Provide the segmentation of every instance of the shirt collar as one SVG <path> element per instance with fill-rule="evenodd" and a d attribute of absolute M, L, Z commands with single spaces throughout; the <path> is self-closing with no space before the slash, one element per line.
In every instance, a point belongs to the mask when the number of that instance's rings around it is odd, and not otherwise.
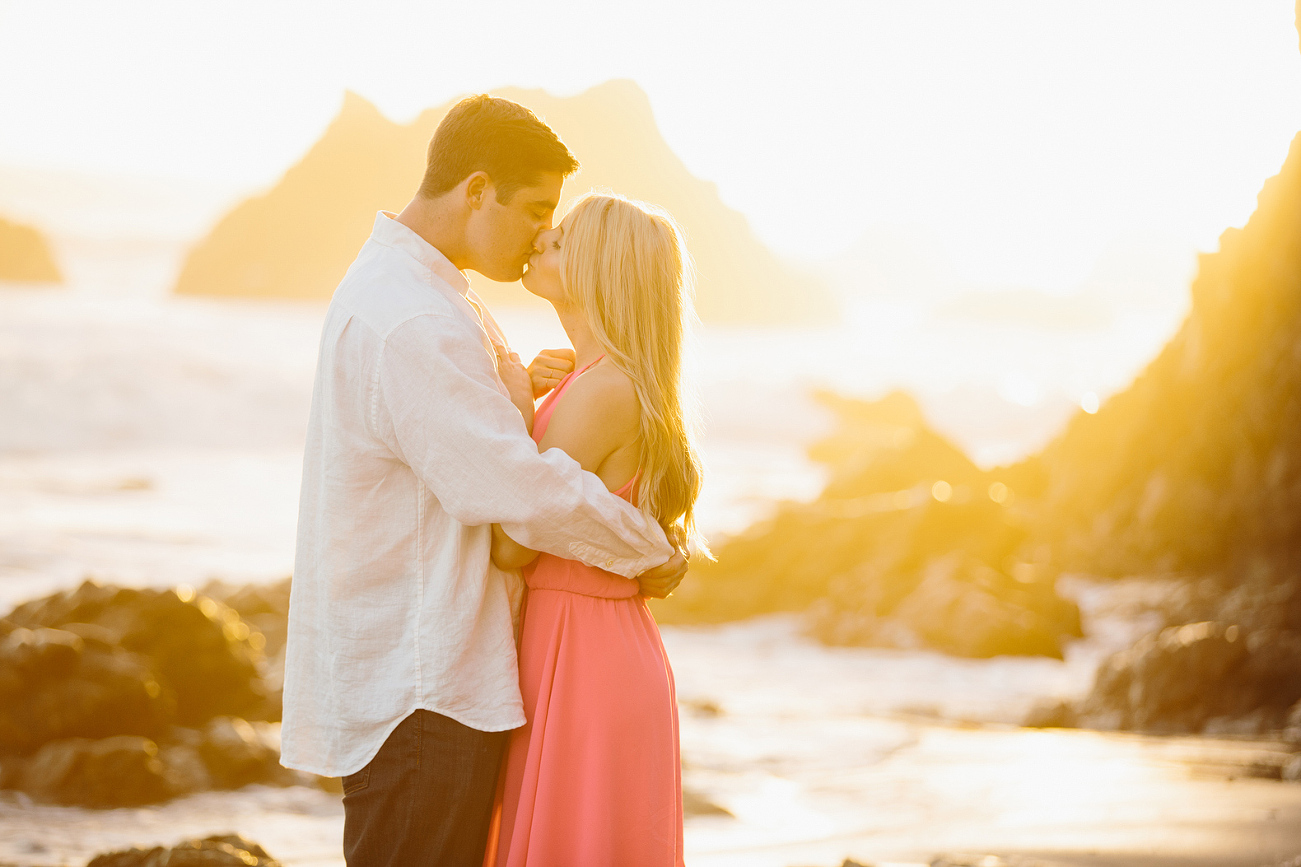
<path fill-rule="evenodd" d="M 452 264 L 444 254 L 411 229 L 396 219 L 396 214 L 382 210 L 377 213 L 371 238 L 381 244 L 405 252 L 431 271 L 464 297 L 469 289 L 469 282 L 465 275 Z"/>

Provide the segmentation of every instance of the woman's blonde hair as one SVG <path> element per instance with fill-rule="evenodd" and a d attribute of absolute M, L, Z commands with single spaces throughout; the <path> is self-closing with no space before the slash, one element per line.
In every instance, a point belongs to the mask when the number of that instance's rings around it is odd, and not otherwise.
<path fill-rule="evenodd" d="M 708 554 L 696 528 L 694 508 L 701 487 L 702 469 L 693 441 L 693 424 L 684 402 L 683 350 L 687 328 L 694 317 L 692 299 L 693 268 L 679 227 L 666 212 L 655 206 L 608 194 L 589 194 L 579 200 L 564 219 L 560 274 L 567 300 L 583 313 L 594 335 L 613 364 L 632 380 L 639 400 L 641 464 L 638 486 L 639 506 L 673 535 L 675 525 L 686 539 Z"/>

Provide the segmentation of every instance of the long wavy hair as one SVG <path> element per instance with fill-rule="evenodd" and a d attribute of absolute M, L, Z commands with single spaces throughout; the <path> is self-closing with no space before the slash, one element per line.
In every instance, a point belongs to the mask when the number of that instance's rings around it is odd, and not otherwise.
<path fill-rule="evenodd" d="M 609 359 L 632 380 L 639 400 L 640 477 L 637 487 L 640 508 L 660 523 L 671 537 L 676 533 L 708 556 L 708 549 L 696 526 L 694 508 L 701 489 L 702 467 L 694 441 L 694 414 L 684 397 L 683 352 L 686 334 L 694 318 L 692 299 L 694 269 L 678 225 L 662 208 L 610 194 L 588 194 L 579 200 L 564 219 L 560 275 L 568 302 L 580 310 Z"/>

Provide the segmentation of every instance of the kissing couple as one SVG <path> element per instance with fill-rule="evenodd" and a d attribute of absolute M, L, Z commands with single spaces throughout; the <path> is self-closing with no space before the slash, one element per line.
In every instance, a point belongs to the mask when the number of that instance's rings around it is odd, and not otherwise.
<path fill-rule="evenodd" d="M 282 763 L 315 774 L 343 777 L 344 853 L 349 867 L 674 867 L 683 863 L 683 823 L 677 714 L 672 671 L 646 598 L 668 596 L 687 572 L 687 548 L 698 544 L 693 515 L 702 475 L 683 408 L 682 349 L 690 308 L 690 262 L 679 228 L 663 210 L 613 195 L 587 195 L 554 225 L 564 180 L 579 164 L 553 131 L 529 110 L 508 100 L 476 95 L 453 106 L 432 137 L 422 186 L 401 213 L 379 212 L 370 237 L 335 292 L 323 325 L 304 462 L 285 674 Z M 467 269 L 501 282 L 516 281 L 554 306 L 573 348 L 543 351 L 526 369 L 465 277 Z"/>

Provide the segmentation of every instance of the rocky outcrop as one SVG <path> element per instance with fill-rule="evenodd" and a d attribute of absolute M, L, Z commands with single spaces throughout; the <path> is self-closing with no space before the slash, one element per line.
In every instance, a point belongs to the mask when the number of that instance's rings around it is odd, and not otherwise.
<path fill-rule="evenodd" d="M 186 588 L 173 591 L 126 589 L 89 584 L 17 607 L 0 626 L 0 787 L 20 789 L 43 801 L 97 807 L 150 803 L 190 792 L 216 788 L 236 788 L 255 782 L 274 784 L 315 783 L 315 779 L 280 768 L 278 727 L 267 719 L 278 719 L 288 580 L 277 586 L 231 590 L 229 596 L 247 608 L 257 627 L 251 627 L 232 607 Z M 270 646 L 275 658 L 270 664 L 262 651 Z"/>
<path fill-rule="evenodd" d="M 274 859 L 259 845 L 238 835 L 218 835 L 184 842 L 173 847 L 156 847 L 149 849 L 134 849 L 99 855 L 90 861 L 86 867 L 280 867 L 280 863 Z"/>
<path fill-rule="evenodd" d="M 1094 728 L 1135 730 L 1161 734 L 1199 732 L 1211 734 L 1256 734 L 1287 729 L 1293 707 L 1301 708 L 1301 634 L 1268 630 L 1250 631 L 1222 623 L 1204 622 L 1168 628 L 1145 637 L 1132 647 L 1110 658 L 1099 670 L 1091 695 L 1075 709 L 1075 724 Z"/>
<path fill-rule="evenodd" d="M 370 231 L 377 209 L 400 210 L 413 195 L 424 172 L 426 145 L 451 103 L 426 111 L 405 127 L 387 120 L 368 101 L 349 93 L 337 118 L 304 157 L 269 192 L 239 204 L 190 252 L 175 288 L 177 293 L 229 296 L 328 299 Z M 830 294 L 822 285 L 784 265 L 755 237 L 743 216 L 723 204 L 713 184 L 694 178 L 661 137 L 645 94 L 631 81 L 612 81 L 571 98 L 555 98 L 541 91 L 504 89 L 496 93 L 530 107 L 554 128 L 584 165 L 566 184 L 567 197 L 598 186 L 664 206 L 683 225 L 698 272 L 697 307 L 703 319 L 718 322 L 784 322 L 828 317 L 833 309 Z M 476 280 L 476 287 L 490 303 L 519 303 L 532 300 L 522 288 Z"/>
<path fill-rule="evenodd" d="M 1131 387 L 1107 402 L 1095 416 L 1081 415 L 1032 465 L 1032 535 L 1050 552 L 1053 568 L 1113 576 L 1167 574 L 1183 582 L 1161 611 L 1169 625 L 1103 665 L 1090 698 L 1078 706 L 1043 712 L 1030 721 L 1166 732 L 1227 731 L 1253 733 L 1277 730 L 1301 692 L 1301 427 L 1301 136 L 1296 138 L 1281 173 L 1267 182 L 1247 226 L 1224 233 L 1219 251 L 1202 257 L 1193 287 L 1193 308 L 1179 333 Z"/>
<path fill-rule="evenodd" d="M 52 628 L 90 638 L 95 654 L 105 647 L 123 650 L 147 661 L 161 695 L 174 706 L 171 719 L 178 725 L 196 725 L 220 714 L 249 715 L 264 707 L 266 695 L 256 666 L 260 655 L 249 640 L 253 633 L 234 610 L 206 596 L 184 591 L 118 588 L 86 582 L 75 590 L 23 604 L 5 618 L 15 626 L 30 629 Z"/>
<path fill-rule="evenodd" d="M 261 677 L 266 694 L 265 707 L 259 718 L 276 721 L 281 717 L 286 642 L 291 581 L 288 577 L 276 583 L 232 586 L 219 581 L 212 581 L 202 589 L 202 594 L 219 601 L 236 612 L 252 631 L 250 639 L 262 654 L 264 662 L 261 668 Z"/>
<path fill-rule="evenodd" d="M 155 734 L 167 726 L 175 713 L 174 695 L 163 690 L 146 658 L 119 647 L 90 624 L 73 624 L 73 630 L 15 628 L 0 645 L 0 752 L 28 752 L 48 740 L 74 737 L 97 738 L 123 734 Z"/>
<path fill-rule="evenodd" d="M 157 743 L 147 738 L 124 735 L 97 740 L 75 739 L 50 741 L 22 765 L 18 787 L 39 799 L 56 803 L 92 807 L 109 807 L 139 805 L 157 802 L 173 794 L 164 764 L 159 760 Z"/>
<path fill-rule="evenodd" d="M 1159 573 L 1218 577 L 1222 594 L 1249 581 L 1261 588 L 1288 586 L 1293 589 L 1275 603 L 1287 607 L 1293 628 L 1301 628 L 1301 395 L 1301 139 L 1296 139 L 1282 171 L 1264 185 L 1256 211 L 1243 229 L 1224 232 L 1218 253 L 1201 256 L 1190 315 L 1175 338 L 1129 388 L 1107 402 L 1095 416 L 1080 414 L 1038 460 L 1043 481 L 1036 534 L 1051 545 L 1057 567 L 1108 575 Z"/>
<path fill-rule="evenodd" d="M 62 283 L 62 277 L 56 265 L 48 243 L 45 238 L 36 228 L 11 222 L 0 217 L 0 280 L 27 283 Z"/>
<path fill-rule="evenodd" d="M 1026 558 L 1026 520 L 1014 507 L 1016 476 L 981 471 L 963 453 L 928 427 L 913 400 L 896 393 L 873 404 L 821 395 L 842 419 L 839 432 L 813 448 L 813 456 L 831 465 L 831 482 L 816 502 L 784 507 L 775 518 L 718 547 L 716 563 L 693 564 L 691 576 L 670 599 L 656 605 L 656 616 L 668 622 L 729 620 L 774 611 L 806 611 L 811 632 L 827 643 L 906 647 L 929 647 L 964 656 L 983 657 L 1005 654 L 1061 656 L 1063 640 L 1081 633 L 1077 607 L 1057 595 L 1051 575 Z"/>

